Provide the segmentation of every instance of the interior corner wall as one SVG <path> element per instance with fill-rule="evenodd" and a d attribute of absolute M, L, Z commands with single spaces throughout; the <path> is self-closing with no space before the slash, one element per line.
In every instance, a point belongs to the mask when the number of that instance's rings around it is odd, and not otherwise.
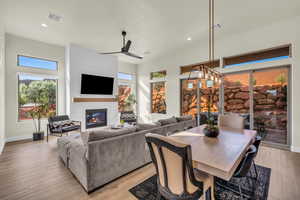
<path fill-rule="evenodd" d="M 5 52 L 6 70 L 5 74 L 6 78 L 6 87 L 5 96 L 6 106 L 5 104 L 6 111 L 5 116 L 6 122 L 6 133 L 5 137 L 7 142 L 31 138 L 34 131 L 33 121 L 31 120 L 18 121 L 18 73 L 24 73 L 46 75 L 54 76 L 58 78 L 57 107 L 58 114 L 65 114 L 65 80 L 64 76 L 65 66 L 65 48 L 62 46 L 55 45 L 16 36 L 10 34 L 6 34 L 6 48 Z M 45 59 L 56 61 L 58 62 L 58 71 L 43 70 L 31 68 L 28 68 L 17 66 L 17 55 L 22 55 Z M 42 120 L 42 129 L 46 134 L 46 120 Z"/>
<path fill-rule="evenodd" d="M 3 28 L 0 24 L 0 155 L 4 147 L 5 141 L 5 37 L 4 26 Z"/>
<path fill-rule="evenodd" d="M 153 59 L 138 66 L 138 102 L 140 121 L 147 122 L 154 121 L 158 119 L 180 114 L 180 81 L 179 76 L 180 70 L 180 66 L 206 61 L 208 57 L 208 49 L 206 44 L 207 40 L 201 41 L 193 41 L 183 48 L 174 51 L 155 59 Z M 300 62 L 300 16 L 277 22 L 254 30 L 223 36 L 217 33 L 215 45 L 216 57 L 225 57 L 272 47 L 274 47 L 285 44 L 292 44 L 292 58 L 276 62 L 238 67 L 230 71 L 240 71 L 248 69 L 262 68 L 280 65 L 291 65 L 291 118 L 290 122 L 291 126 L 291 146 L 294 151 L 300 152 L 300 111 L 300 104 L 296 103 L 300 101 L 300 91 L 298 87 L 300 84 L 300 67 L 298 66 Z M 150 114 L 150 72 L 157 71 L 163 69 L 167 70 L 166 96 L 167 114 Z"/>

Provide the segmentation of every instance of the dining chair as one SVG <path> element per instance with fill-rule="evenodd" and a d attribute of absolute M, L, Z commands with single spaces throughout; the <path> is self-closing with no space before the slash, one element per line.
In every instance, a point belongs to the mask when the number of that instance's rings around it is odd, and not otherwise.
<path fill-rule="evenodd" d="M 191 146 L 186 144 L 180 143 L 170 137 L 150 133 L 146 135 L 146 141 L 149 147 L 152 160 L 155 166 L 157 175 L 157 200 L 161 199 L 161 196 L 168 200 L 182 200 L 199 199 L 201 196 L 201 199 L 210 200 L 213 194 L 212 182 L 214 182 L 209 179 L 208 175 L 198 170 L 193 168 L 191 152 Z"/>
<path fill-rule="evenodd" d="M 246 178 L 250 186 L 250 184 L 249 178 L 247 175 L 249 172 L 253 163 L 253 159 L 255 158 L 257 151 L 256 147 L 253 145 L 251 145 L 247 151 L 245 155 L 237 168 L 234 173 L 233 178 L 237 178 L 239 179 Z M 241 182 L 237 185 L 239 189 L 239 191 L 236 191 L 230 187 L 227 186 L 218 182 L 216 184 L 221 187 L 231 191 L 240 195 L 240 198 L 243 199 L 243 196 L 250 198 L 249 195 L 242 193 L 242 188 L 241 186 L 245 183 Z"/>
<path fill-rule="evenodd" d="M 255 140 L 253 144 L 256 148 L 257 151 L 256 152 L 254 157 L 254 159 L 257 155 L 262 139 L 262 137 L 260 136 L 256 136 Z M 255 172 L 255 176 L 256 174 L 255 178 L 257 179 L 258 177 L 258 173 L 257 168 L 255 162 L 255 161 L 253 158 L 253 164 Z"/>
<path fill-rule="evenodd" d="M 236 129 L 244 129 L 244 118 L 238 114 L 234 113 L 230 113 L 230 114 L 223 115 L 219 115 L 218 120 L 218 126 L 221 127 L 226 127 Z"/>

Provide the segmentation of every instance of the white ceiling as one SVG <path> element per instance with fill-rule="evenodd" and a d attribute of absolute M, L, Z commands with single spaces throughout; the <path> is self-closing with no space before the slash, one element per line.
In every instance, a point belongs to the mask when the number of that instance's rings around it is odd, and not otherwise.
<path fill-rule="evenodd" d="M 66 45 L 70 43 L 74 43 L 103 52 L 120 50 L 121 44 L 121 30 L 125 29 L 128 33 L 128 39 L 131 39 L 133 42 L 131 51 L 142 56 L 146 50 L 152 53 L 145 56 L 146 60 L 161 55 L 173 49 L 189 45 L 194 42 L 206 38 L 208 29 L 208 0 L 89 0 L 0 0 L 0 15 L 3 19 L 6 27 L 6 32 L 24 37 L 60 45 Z M 216 30 L 221 34 L 230 34 L 263 26 L 281 20 L 299 15 L 300 5 L 300 1 L 296 0 L 215 0 L 216 8 L 216 22 L 221 24 L 223 28 Z M 49 21 L 48 16 L 50 12 L 63 16 L 62 22 Z M 136 63 L 142 62 L 136 59 L 130 59 L 126 56 L 121 56 L 120 59 Z M 46 23 L 48 28 L 41 27 L 41 23 Z M 192 41 L 187 41 L 186 37 L 192 37 Z"/>

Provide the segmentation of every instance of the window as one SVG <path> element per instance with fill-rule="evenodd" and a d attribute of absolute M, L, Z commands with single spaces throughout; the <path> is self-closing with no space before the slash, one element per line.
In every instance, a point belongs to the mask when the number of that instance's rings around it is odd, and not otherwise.
<path fill-rule="evenodd" d="M 118 75 L 118 79 L 125 80 L 129 80 L 127 81 L 133 80 L 133 75 L 125 73 L 123 73 L 119 72 Z"/>
<path fill-rule="evenodd" d="M 135 97 L 133 93 L 132 89 L 130 85 L 120 84 L 118 90 L 118 106 L 119 112 L 130 111 L 134 111 L 133 104 L 135 104 Z"/>
<path fill-rule="evenodd" d="M 57 71 L 58 67 L 58 63 L 56 61 L 52 61 L 44 59 L 36 58 L 25 56 L 21 56 L 19 55 L 17 59 L 18 59 L 18 66 L 25 67 L 35 68 L 40 69 L 44 69 L 48 70 Z"/>
<path fill-rule="evenodd" d="M 119 112 L 130 111 L 134 111 L 135 109 L 136 102 L 135 91 L 135 75 L 124 73 L 119 72 L 118 75 L 118 85 L 119 83 L 118 90 L 118 108 Z"/>
<path fill-rule="evenodd" d="M 207 61 L 203 62 L 190 65 L 180 67 L 180 74 L 182 74 L 189 73 L 194 71 L 198 71 L 200 66 L 207 66 L 211 65 L 213 69 L 214 68 L 220 67 L 220 60 L 215 60 L 211 63 L 208 62 L 210 61 Z"/>
<path fill-rule="evenodd" d="M 291 46 L 289 45 L 284 45 L 286 46 L 277 47 L 260 51 L 243 54 L 241 55 L 228 57 L 223 59 L 224 68 L 226 68 L 243 65 L 247 64 L 251 64 L 260 63 L 278 60 L 286 59 L 290 57 L 291 57 Z"/>
<path fill-rule="evenodd" d="M 152 83 L 151 84 L 151 113 L 155 113 L 166 114 L 166 93 L 165 82 L 154 82 Z"/>
<path fill-rule="evenodd" d="M 165 78 L 167 74 L 166 70 L 162 70 L 164 71 L 152 72 L 150 75 L 151 80 L 155 79 L 156 78 Z"/>
<path fill-rule="evenodd" d="M 52 78 L 47 78 L 39 76 L 34 75 L 20 74 L 18 77 L 18 101 L 19 107 L 18 111 L 19 115 L 19 120 L 24 120 L 31 119 L 30 112 L 31 111 L 41 105 L 45 106 L 45 110 L 42 116 L 44 118 L 54 115 L 56 115 L 57 103 L 57 80 Z"/>

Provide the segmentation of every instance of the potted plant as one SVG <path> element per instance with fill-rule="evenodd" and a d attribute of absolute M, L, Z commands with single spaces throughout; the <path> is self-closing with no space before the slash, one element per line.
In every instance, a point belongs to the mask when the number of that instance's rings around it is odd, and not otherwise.
<path fill-rule="evenodd" d="M 208 115 L 207 124 L 205 128 L 204 127 L 204 132 L 205 136 L 210 137 L 217 137 L 219 134 L 219 130 L 218 126 L 214 124 L 214 120 L 212 115 L 211 114 L 211 104 L 213 96 L 212 94 L 211 96 L 211 92 L 208 96 L 207 107 L 208 105 Z"/>
<path fill-rule="evenodd" d="M 56 98 L 55 97 L 55 83 L 52 82 L 54 81 L 32 81 L 31 83 L 27 85 L 22 88 L 22 97 L 24 101 L 29 102 L 33 104 L 32 108 L 27 114 L 32 118 L 34 125 L 35 132 L 33 134 L 33 140 L 42 140 L 44 137 L 44 133 L 41 128 L 41 122 L 42 118 L 46 118 L 54 114 L 55 114 L 55 108 L 51 105 L 55 105 Z"/>

